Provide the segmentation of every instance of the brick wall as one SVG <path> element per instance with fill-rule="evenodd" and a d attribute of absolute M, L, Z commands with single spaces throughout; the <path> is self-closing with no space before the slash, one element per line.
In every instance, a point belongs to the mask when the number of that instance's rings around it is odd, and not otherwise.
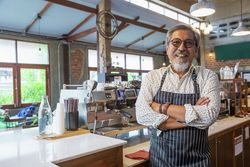
<path fill-rule="evenodd" d="M 213 51 L 212 53 L 206 52 L 205 55 L 205 64 L 206 68 L 212 69 L 213 71 L 217 71 L 222 67 L 228 66 L 230 67 L 234 67 L 236 63 L 240 61 L 240 65 L 241 67 L 244 66 L 250 66 L 250 59 L 241 59 L 237 60 L 223 61 L 216 61 L 215 58 L 215 54 Z"/>

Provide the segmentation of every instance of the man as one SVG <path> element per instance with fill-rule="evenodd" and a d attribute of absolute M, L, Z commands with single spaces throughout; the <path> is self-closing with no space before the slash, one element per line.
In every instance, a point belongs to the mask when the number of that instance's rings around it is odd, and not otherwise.
<path fill-rule="evenodd" d="M 138 123 L 152 127 L 150 145 L 150 165 L 156 167 L 205 167 L 209 166 L 210 156 L 208 140 L 208 127 L 216 121 L 220 107 L 219 84 L 218 78 L 216 74 L 210 70 L 200 67 L 194 67 L 192 64 L 193 57 L 198 56 L 200 38 L 198 33 L 191 27 L 186 25 L 177 25 L 168 31 L 166 38 L 166 49 L 170 64 L 168 67 L 164 67 L 150 72 L 143 80 L 140 92 L 136 104 L 136 114 Z"/>

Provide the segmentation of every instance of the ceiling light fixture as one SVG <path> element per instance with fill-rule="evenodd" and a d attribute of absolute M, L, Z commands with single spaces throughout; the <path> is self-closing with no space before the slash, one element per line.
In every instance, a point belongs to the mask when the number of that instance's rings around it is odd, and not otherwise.
<path fill-rule="evenodd" d="M 241 19 L 240 19 L 238 27 L 232 32 L 232 36 L 240 36 L 249 35 L 250 34 L 250 30 L 244 25 L 242 19 L 243 21 L 242 16 L 242 0 L 241 1 Z"/>
<path fill-rule="evenodd" d="M 211 15 L 215 13 L 215 7 L 213 3 L 209 1 L 205 0 L 198 0 L 198 3 L 193 4 L 190 9 L 190 13 L 192 16 L 199 17 L 205 17 Z"/>

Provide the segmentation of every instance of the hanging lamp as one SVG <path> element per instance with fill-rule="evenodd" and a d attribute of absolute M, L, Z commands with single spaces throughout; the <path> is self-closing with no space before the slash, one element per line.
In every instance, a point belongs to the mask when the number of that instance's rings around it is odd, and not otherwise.
<path fill-rule="evenodd" d="M 193 4 L 190 9 L 190 13 L 192 16 L 199 17 L 205 17 L 211 15 L 215 13 L 215 7 L 213 3 L 209 1 L 205 0 L 198 0 L 198 3 Z"/>
<path fill-rule="evenodd" d="M 240 36 L 249 35 L 250 34 L 250 30 L 244 25 L 242 19 L 243 21 L 242 16 L 242 0 L 241 1 L 241 19 L 240 19 L 238 27 L 233 31 L 231 35 L 234 36 Z"/>

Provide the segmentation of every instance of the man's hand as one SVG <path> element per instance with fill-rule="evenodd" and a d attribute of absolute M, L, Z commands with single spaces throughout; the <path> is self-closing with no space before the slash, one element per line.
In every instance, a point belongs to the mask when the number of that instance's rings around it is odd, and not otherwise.
<path fill-rule="evenodd" d="M 208 104 L 210 101 L 211 100 L 207 97 L 201 97 L 201 99 L 200 97 L 196 103 L 196 105 L 202 105 L 200 106 L 204 105 L 208 105 Z"/>
<path fill-rule="evenodd" d="M 151 107 L 154 111 L 159 112 L 160 110 L 160 104 L 155 102 L 152 102 L 150 106 L 151 106 Z"/>

